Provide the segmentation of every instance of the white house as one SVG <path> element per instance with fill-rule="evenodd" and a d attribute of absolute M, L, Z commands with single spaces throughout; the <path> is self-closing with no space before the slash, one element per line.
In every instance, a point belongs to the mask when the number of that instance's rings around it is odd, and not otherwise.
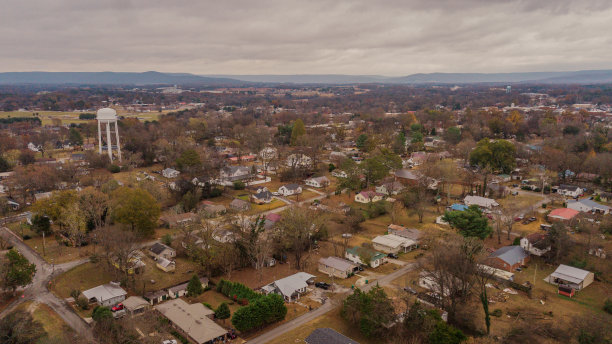
<path fill-rule="evenodd" d="M 322 188 L 328 186 L 330 182 L 328 178 L 324 176 L 320 176 L 322 177 L 318 177 L 310 178 L 305 180 L 305 184 L 312 187 L 318 188 Z"/>
<path fill-rule="evenodd" d="M 577 186 L 571 185 L 560 185 L 557 190 L 557 193 L 566 196 L 573 198 L 580 197 L 583 193 L 583 189 Z"/>
<path fill-rule="evenodd" d="M 180 284 L 170 288 L 168 288 L 168 297 L 172 299 L 173 298 L 178 298 L 186 295 L 187 293 L 187 287 L 189 282 L 185 282 L 185 283 Z M 202 288 L 206 288 L 208 285 L 208 278 L 204 277 L 203 276 L 200 280 L 202 287 Z"/>
<path fill-rule="evenodd" d="M 348 178 L 348 174 L 345 171 L 336 169 L 331 172 L 331 174 L 332 176 L 338 178 Z"/>
<path fill-rule="evenodd" d="M 405 189 L 405 187 L 401 183 L 396 181 L 392 181 L 392 182 L 385 183 L 381 185 L 376 187 L 376 192 L 389 196 L 392 195 L 396 195 Z"/>
<path fill-rule="evenodd" d="M 102 306 L 110 307 L 115 305 L 125 300 L 127 293 L 124 289 L 121 288 L 119 283 L 115 282 L 110 282 L 110 283 L 98 286 L 82 292 L 83 296 L 84 296 L 91 302 L 95 302 Z"/>
<path fill-rule="evenodd" d="M 589 212 L 605 214 L 609 214 L 611 210 L 610 206 L 603 205 L 589 199 L 581 199 L 579 200 L 569 200 L 567 203 L 567 208 L 573 209 L 582 212 Z"/>
<path fill-rule="evenodd" d="M 363 247 L 356 246 L 351 248 L 347 248 L 345 254 L 345 258 L 355 263 L 362 265 L 368 265 L 373 268 L 375 268 L 381 265 L 386 262 L 386 255 L 382 253 Z M 365 261 L 365 263 L 362 258 L 367 259 L 366 257 L 369 257 L 369 262 Z"/>
<path fill-rule="evenodd" d="M 162 170 L 162 175 L 166 178 L 170 179 L 178 177 L 180 174 L 181 173 L 177 170 L 170 168 L 164 168 L 166 169 Z"/>
<path fill-rule="evenodd" d="M 283 185 L 278 189 L 278 193 L 284 196 L 288 196 L 302 193 L 302 187 L 297 184 L 293 183 L 291 184 Z"/>
<path fill-rule="evenodd" d="M 377 202 L 382 200 L 384 195 L 383 194 L 372 191 L 361 191 L 361 192 L 355 195 L 355 201 L 361 203 L 366 203 Z"/>
<path fill-rule="evenodd" d="M 176 257 L 176 250 L 164 244 L 160 243 L 156 243 L 149 248 L 149 253 L 152 257 L 157 258 L 161 258 L 170 259 Z"/>
<path fill-rule="evenodd" d="M 594 273 L 592 272 L 569 266 L 561 264 L 553 273 L 544 279 L 549 283 L 559 285 L 566 285 L 576 290 L 579 290 L 584 288 L 591 284 L 594 280 Z"/>
<path fill-rule="evenodd" d="M 534 233 L 520 239 L 520 246 L 528 253 L 532 255 L 539 256 L 543 255 L 551 250 L 551 246 L 547 239 L 547 234 L 541 233 Z"/>
<path fill-rule="evenodd" d="M 380 251 L 387 253 L 391 253 L 406 252 L 413 250 L 417 247 L 417 242 L 413 240 L 396 235 L 392 234 L 387 234 L 389 235 L 377 236 L 372 240 L 373 248 Z"/>
<path fill-rule="evenodd" d="M 479 196 L 473 196 L 469 195 L 464 198 L 464 204 L 468 206 L 475 205 L 476 205 L 481 208 L 486 208 L 488 209 L 499 206 L 499 205 L 496 201 L 492 199 Z"/>
<path fill-rule="evenodd" d="M 251 170 L 248 166 L 225 166 L 220 172 L 220 178 L 229 181 L 233 181 L 247 179 L 252 177 Z"/>
<path fill-rule="evenodd" d="M 303 154 L 292 154 L 287 157 L 286 162 L 286 166 L 289 167 L 310 167 L 312 163 L 312 159 L 309 157 Z"/>
<path fill-rule="evenodd" d="M 291 302 L 300 298 L 300 296 L 306 292 L 308 285 L 313 283 L 315 276 L 304 272 L 299 272 L 276 281 L 261 288 L 265 294 L 275 293 L 281 295 L 286 302 Z"/>

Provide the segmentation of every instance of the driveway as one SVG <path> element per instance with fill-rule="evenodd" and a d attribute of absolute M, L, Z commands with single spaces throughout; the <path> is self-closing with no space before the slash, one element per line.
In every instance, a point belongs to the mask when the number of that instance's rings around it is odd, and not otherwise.
<path fill-rule="evenodd" d="M 10 305 L 0 314 L 0 319 L 6 315 L 18 305 L 23 302 L 29 300 L 33 300 L 47 305 L 52 309 L 78 334 L 84 338 L 89 342 L 94 343 L 95 341 L 90 327 L 75 313 L 73 309 L 62 300 L 50 292 L 47 287 L 53 277 L 60 274 L 65 271 L 88 261 L 88 259 L 84 259 L 53 266 L 49 264 L 17 236 L 6 227 L 0 227 L 0 235 L 14 246 L 23 256 L 36 265 L 36 273 L 31 284 L 24 288 L 23 297 L 17 300 Z"/>

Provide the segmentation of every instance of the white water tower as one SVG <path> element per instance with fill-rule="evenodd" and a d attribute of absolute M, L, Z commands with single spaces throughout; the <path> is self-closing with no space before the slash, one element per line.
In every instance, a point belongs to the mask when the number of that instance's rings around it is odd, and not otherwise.
<path fill-rule="evenodd" d="M 112 134 L 111 123 L 115 125 L 116 146 L 117 154 L 119 160 L 121 163 L 121 156 L 120 143 L 117 122 L 117 114 L 115 110 L 110 108 L 103 108 L 97 111 L 98 130 L 99 148 L 99 153 L 102 154 L 103 147 L 102 142 L 102 124 L 105 124 L 106 128 L 106 145 L 108 154 L 111 162 L 113 161 L 113 156 L 112 152 L 113 146 L 111 138 Z"/>

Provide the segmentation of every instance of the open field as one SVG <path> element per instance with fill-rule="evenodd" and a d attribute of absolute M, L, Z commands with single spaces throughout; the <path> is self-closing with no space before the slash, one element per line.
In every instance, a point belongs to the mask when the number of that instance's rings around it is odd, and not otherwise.
<path fill-rule="evenodd" d="M 54 111 L 0 111 L 0 118 L 19 117 L 34 117 L 34 113 L 37 113 L 42 122 L 42 125 L 51 125 L 54 119 L 60 119 L 63 125 L 75 123 L 75 124 L 86 123 L 91 120 L 79 120 L 79 114 L 86 113 L 95 113 L 95 111 L 74 112 Z M 121 109 L 117 110 L 118 115 L 127 118 L 136 118 L 142 121 L 153 121 L 158 119 L 161 114 L 165 114 L 172 111 L 154 112 L 134 112 Z"/>
<path fill-rule="evenodd" d="M 51 342 L 67 343 L 69 336 L 74 335 L 73 330 L 61 319 L 59 315 L 48 306 L 34 301 L 26 301 L 18 306 L 17 309 L 23 310 L 31 313 L 34 320 L 40 322 L 47 334 L 43 340 Z"/>

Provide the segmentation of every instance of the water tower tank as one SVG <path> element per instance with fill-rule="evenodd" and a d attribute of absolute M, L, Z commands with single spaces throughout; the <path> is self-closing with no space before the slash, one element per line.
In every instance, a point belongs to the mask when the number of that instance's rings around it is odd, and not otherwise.
<path fill-rule="evenodd" d="M 109 120 L 113 121 L 117 119 L 117 114 L 115 110 L 110 108 L 103 108 L 99 110 L 98 109 L 96 119 L 99 120 Z"/>

